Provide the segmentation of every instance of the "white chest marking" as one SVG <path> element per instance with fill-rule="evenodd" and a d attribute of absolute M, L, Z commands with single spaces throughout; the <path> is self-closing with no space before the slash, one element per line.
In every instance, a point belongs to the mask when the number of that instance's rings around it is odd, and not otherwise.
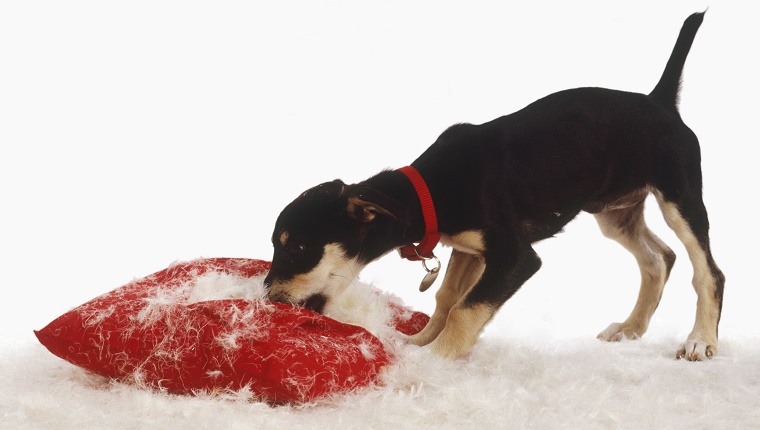
<path fill-rule="evenodd" d="M 475 255 L 482 255 L 486 248 L 482 233 L 477 230 L 468 230 L 454 235 L 442 235 L 440 241 L 441 244 L 452 247 L 458 251 Z"/>

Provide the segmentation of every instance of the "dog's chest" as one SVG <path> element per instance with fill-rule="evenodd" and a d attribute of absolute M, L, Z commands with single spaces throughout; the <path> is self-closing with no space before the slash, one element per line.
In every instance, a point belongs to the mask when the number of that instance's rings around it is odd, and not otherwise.
<path fill-rule="evenodd" d="M 445 246 L 449 246 L 460 252 L 476 255 L 482 255 L 486 248 L 482 233 L 477 230 L 468 230 L 452 235 L 443 234 L 439 242 Z"/>

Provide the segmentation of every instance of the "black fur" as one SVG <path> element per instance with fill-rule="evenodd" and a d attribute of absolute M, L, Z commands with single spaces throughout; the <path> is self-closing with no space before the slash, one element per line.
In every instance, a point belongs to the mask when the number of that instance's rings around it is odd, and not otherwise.
<path fill-rule="evenodd" d="M 722 300 L 723 276 L 710 255 L 707 214 L 701 199 L 702 181 L 698 138 L 682 121 L 677 109 L 681 71 L 704 14 L 694 14 L 686 20 L 661 79 L 649 95 L 598 88 L 581 88 L 562 91 L 540 99 L 521 110 L 480 125 L 457 124 L 444 131 L 432 145 L 412 163 L 424 179 L 430 191 L 438 217 L 439 232 L 452 236 L 465 231 L 479 231 L 484 239 L 485 272 L 464 298 L 463 307 L 486 303 L 497 309 L 542 265 L 531 244 L 556 234 L 581 211 L 599 213 L 614 207 L 636 207 L 651 190 L 660 193 L 663 200 L 675 204 L 708 256 L 710 270 L 718 281 L 714 293 L 719 304 Z M 273 238 L 275 248 L 272 270 L 266 282 L 270 284 L 310 271 L 321 259 L 325 243 L 339 243 L 347 259 L 355 259 L 361 266 L 400 246 L 420 241 L 425 230 L 418 198 L 409 180 L 397 171 L 384 171 L 358 184 L 348 185 L 338 181 L 323 184 L 305 193 L 284 209 L 277 221 Z M 291 244 L 306 248 L 299 261 L 292 261 Z M 276 238 L 285 229 L 291 238 L 284 247 Z M 663 252 L 669 269 L 675 257 L 669 249 Z M 287 294 L 279 291 L 274 299 L 287 299 Z"/>

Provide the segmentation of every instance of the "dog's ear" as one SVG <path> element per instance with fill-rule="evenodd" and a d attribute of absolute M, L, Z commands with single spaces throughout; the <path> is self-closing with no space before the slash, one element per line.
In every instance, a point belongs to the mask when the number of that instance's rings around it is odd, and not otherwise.
<path fill-rule="evenodd" d="M 349 216 L 364 223 L 370 223 L 375 221 L 380 217 L 387 217 L 396 221 L 406 227 L 411 226 L 406 207 L 394 199 L 378 191 L 368 187 L 360 187 L 362 188 L 351 187 L 349 190 L 349 196 L 347 200 L 347 212 Z"/>
<path fill-rule="evenodd" d="M 338 198 L 345 192 L 347 186 L 340 178 L 332 181 L 323 183 L 312 188 L 302 193 L 299 198 L 311 200 L 326 200 L 324 199 L 332 200 Z"/>
<path fill-rule="evenodd" d="M 347 199 L 347 213 L 353 218 L 366 223 L 373 222 L 378 215 L 383 215 L 395 218 L 391 212 L 378 205 L 362 199 L 358 197 L 354 196 Z"/>

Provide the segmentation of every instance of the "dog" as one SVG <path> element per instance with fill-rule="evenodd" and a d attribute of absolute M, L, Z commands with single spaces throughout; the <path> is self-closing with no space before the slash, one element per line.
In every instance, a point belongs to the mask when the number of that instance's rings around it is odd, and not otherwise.
<path fill-rule="evenodd" d="M 646 332 L 676 258 L 675 253 L 646 226 L 643 215 L 645 198 L 653 193 L 667 223 L 687 249 L 694 270 L 693 285 L 698 297 L 695 324 L 687 339 L 676 349 L 676 357 L 695 361 L 715 357 L 725 278 L 713 259 L 710 248 L 708 216 L 703 202 L 700 149 L 697 137 L 683 122 L 677 109 L 683 65 L 705 14 L 693 13 L 685 21 L 660 80 L 649 95 L 598 88 L 578 88 L 553 93 L 516 112 L 480 125 L 456 124 L 445 130 L 407 169 L 419 176 L 416 183 L 406 171 L 386 170 L 354 185 L 335 180 L 309 189 L 284 208 L 275 223 L 272 241 L 274 248 L 271 270 L 265 280 L 270 300 L 294 304 L 320 312 L 353 281 L 363 267 L 392 250 L 433 239 L 453 248 L 444 279 L 436 295 L 436 308 L 426 328 L 406 340 L 414 345 L 427 345 L 437 355 L 453 359 L 467 355 L 496 311 L 542 266 L 531 244 L 555 235 L 583 210 L 594 215 L 604 235 L 618 242 L 636 257 L 642 276 L 638 299 L 631 314 L 623 323 L 613 323 L 597 336 L 606 342 L 640 338 Z"/>

